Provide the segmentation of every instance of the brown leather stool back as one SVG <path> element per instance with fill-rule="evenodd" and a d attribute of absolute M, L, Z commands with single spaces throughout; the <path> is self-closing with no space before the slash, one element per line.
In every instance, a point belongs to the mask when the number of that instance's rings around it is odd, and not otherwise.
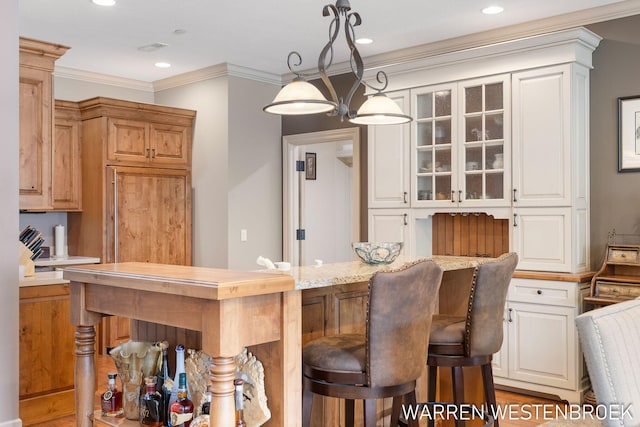
<path fill-rule="evenodd" d="M 369 286 L 369 301 L 367 309 L 367 322 L 366 345 L 368 383 L 370 387 L 381 387 L 405 383 L 419 378 L 424 368 L 428 345 L 428 338 L 442 275 L 441 269 L 431 261 L 418 264 L 400 271 L 377 273 L 371 280 Z"/>

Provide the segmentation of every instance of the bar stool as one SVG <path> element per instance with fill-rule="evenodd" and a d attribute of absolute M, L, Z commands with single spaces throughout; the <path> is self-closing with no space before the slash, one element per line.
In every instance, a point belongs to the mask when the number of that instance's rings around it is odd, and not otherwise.
<path fill-rule="evenodd" d="M 495 413 L 496 399 L 491 362 L 493 354 L 501 349 L 503 337 L 503 320 L 506 297 L 510 282 L 518 261 L 517 253 L 508 253 L 500 256 L 496 261 L 481 265 L 475 269 L 466 316 L 434 315 L 431 327 L 427 362 L 428 368 L 428 383 L 427 398 L 429 402 L 435 402 L 438 367 L 451 367 L 454 403 L 458 405 L 463 403 L 464 395 L 463 367 L 477 366 L 481 368 L 486 405 Z M 456 427 L 464 426 L 463 420 L 455 419 Z M 428 426 L 433 426 L 433 420 L 428 420 Z M 498 427 L 499 421 L 495 418 L 494 425 Z"/>
<path fill-rule="evenodd" d="M 313 394 L 345 399 L 345 426 L 354 426 L 354 400 L 364 400 L 365 427 L 374 427 L 376 423 L 376 399 L 394 397 L 390 426 L 397 426 L 403 395 L 411 405 L 416 403 L 415 392 L 416 381 L 423 371 L 427 352 L 428 335 L 442 277 L 442 270 L 432 261 L 421 261 L 398 270 L 376 273 L 369 281 L 365 334 L 344 334 L 322 337 L 308 343 L 303 349 L 303 426 L 308 427 L 310 423 Z"/>

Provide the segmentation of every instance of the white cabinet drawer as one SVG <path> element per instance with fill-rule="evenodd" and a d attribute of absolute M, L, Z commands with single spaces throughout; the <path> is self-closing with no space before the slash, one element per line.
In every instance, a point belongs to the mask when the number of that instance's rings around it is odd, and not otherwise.
<path fill-rule="evenodd" d="M 509 301 L 520 302 L 565 306 L 575 307 L 577 304 L 577 284 L 569 282 L 514 278 L 511 282 L 508 297 Z"/>

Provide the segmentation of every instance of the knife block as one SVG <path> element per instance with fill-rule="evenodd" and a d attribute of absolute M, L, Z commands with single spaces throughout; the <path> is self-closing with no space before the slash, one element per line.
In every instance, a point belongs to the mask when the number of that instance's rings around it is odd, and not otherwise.
<path fill-rule="evenodd" d="M 19 264 L 24 266 L 24 277 L 30 277 L 35 275 L 35 264 L 31 257 L 33 254 L 22 242 L 18 242 L 19 244 Z"/>

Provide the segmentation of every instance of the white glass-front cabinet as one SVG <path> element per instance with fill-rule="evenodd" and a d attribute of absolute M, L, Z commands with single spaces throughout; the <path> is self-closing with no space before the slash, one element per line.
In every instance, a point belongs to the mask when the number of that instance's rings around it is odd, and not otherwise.
<path fill-rule="evenodd" d="M 453 84 L 426 87 L 412 90 L 412 113 L 415 119 L 412 125 L 412 205 L 418 207 L 437 207 L 510 206 L 510 200 L 510 99 L 510 79 L 508 75 L 463 81 Z"/>
<path fill-rule="evenodd" d="M 398 208 L 409 207 L 410 202 L 409 164 L 410 125 L 368 126 L 368 184 L 369 188 L 368 201 L 369 208 Z M 404 112 L 409 112 L 409 90 L 388 93 L 387 96 L 395 101 Z"/>

